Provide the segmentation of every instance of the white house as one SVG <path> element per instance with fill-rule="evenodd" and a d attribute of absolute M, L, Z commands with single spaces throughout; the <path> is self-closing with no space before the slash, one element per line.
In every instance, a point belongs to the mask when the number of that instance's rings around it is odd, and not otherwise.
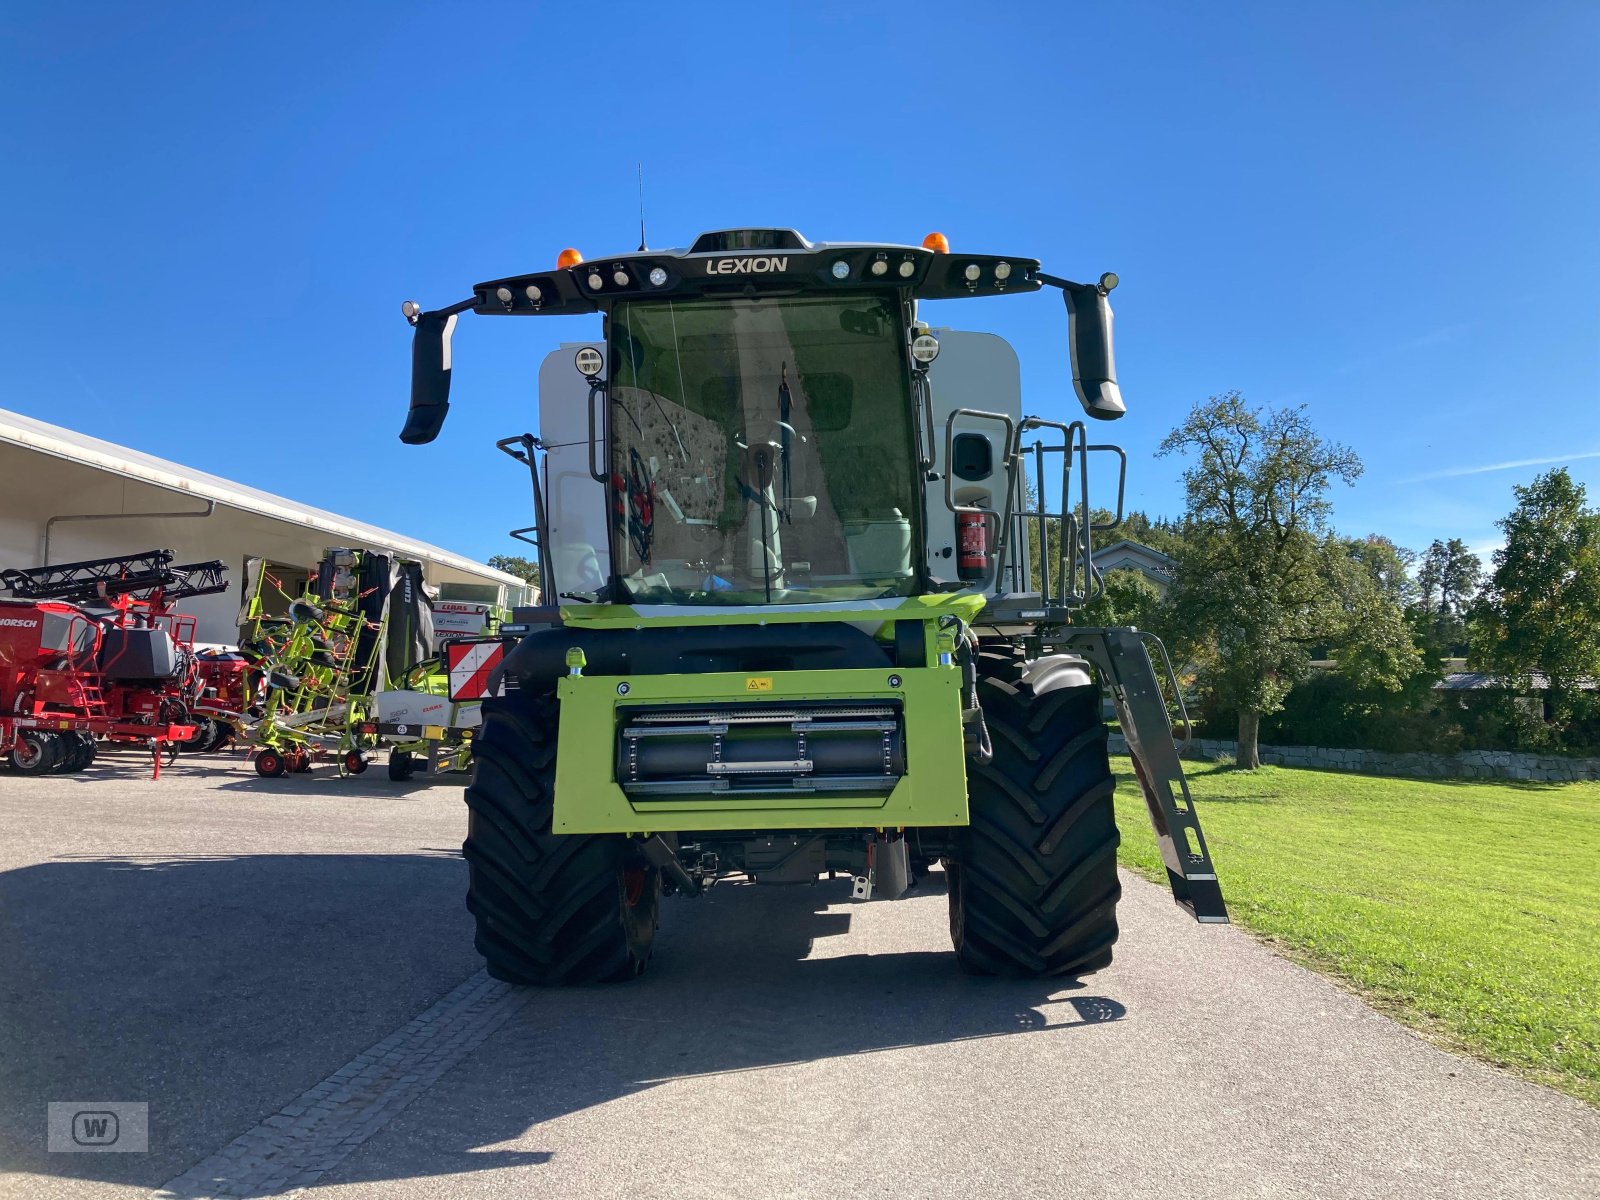
<path fill-rule="evenodd" d="M 1125 538 L 1096 550 L 1092 553 L 1092 561 L 1102 575 L 1118 569 L 1138 571 L 1164 594 L 1173 582 L 1177 564 L 1173 558 L 1151 548 Z"/>

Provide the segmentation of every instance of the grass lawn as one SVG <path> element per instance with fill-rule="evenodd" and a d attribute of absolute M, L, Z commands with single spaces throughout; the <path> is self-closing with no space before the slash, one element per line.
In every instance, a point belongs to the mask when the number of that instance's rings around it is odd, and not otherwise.
<path fill-rule="evenodd" d="M 1232 917 L 1293 958 L 1349 982 L 1373 1004 L 1449 1048 L 1465 1050 L 1600 1106 L 1600 782 L 1560 785 L 1406 780 L 1272 767 L 1249 772 L 1194 763 L 1190 784 Z M 1149 824 L 1127 757 L 1114 757 L 1123 864 L 1166 884 Z"/>

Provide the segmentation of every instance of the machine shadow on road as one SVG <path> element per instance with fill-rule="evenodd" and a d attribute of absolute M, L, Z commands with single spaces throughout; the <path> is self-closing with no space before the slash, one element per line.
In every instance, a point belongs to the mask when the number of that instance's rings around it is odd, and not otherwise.
<path fill-rule="evenodd" d="M 177 1174 L 270 1114 L 426 1007 L 480 967 L 463 904 L 465 868 L 454 850 L 415 854 L 61 859 L 0 874 L 0 1032 L 0 1160 L 15 1170 L 153 1187 Z M 545 1148 L 494 1149 L 546 1121 L 675 1080 L 967 1040 L 1090 1028 L 1123 1017 L 1124 1005 L 1073 980 L 1003 980 L 965 977 L 945 949 L 943 878 L 937 872 L 907 899 L 852 911 L 847 879 L 796 887 L 719 886 L 703 899 L 665 901 L 655 963 L 637 983 L 528 993 L 525 1008 L 414 1106 L 429 1113 L 382 1155 L 357 1154 L 339 1169 L 339 1178 L 397 1179 L 547 1162 Z M 77 1097 L 150 1102 L 152 1139 L 148 1155 L 46 1155 L 42 1144 L 46 1102 Z"/>
<path fill-rule="evenodd" d="M 345 1163 L 335 1174 L 339 1183 L 471 1173 L 547 1162 L 553 1153 L 538 1143 L 537 1126 L 547 1121 L 678 1080 L 739 1073 L 981 1039 L 1070 1034 L 1124 1018 L 1125 1004 L 1074 979 L 1030 980 L 964 976 L 949 950 L 933 949 L 947 936 L 943 875 L 936 872 L 906 899 L 850 909 L 848 879 L 787 887 L 720 885 L 704 898 L 665 901 L 654 961 L 645 976 L 630 984 L 532 991 L 525 1008 L 416 1106 L 427 1114 L 403 1113 L 390 1136 Z M 844 1065 L 829 1078 L 848 1094 L 850 1079 L 869 1078 L 878 1065 L 864 1061 Z M 1071 1054 L 1070 1041 L 1038 1053 Z"/>

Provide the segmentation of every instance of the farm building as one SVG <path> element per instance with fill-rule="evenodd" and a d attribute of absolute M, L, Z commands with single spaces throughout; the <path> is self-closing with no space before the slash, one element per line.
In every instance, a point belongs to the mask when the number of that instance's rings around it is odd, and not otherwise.
<path fill-rule="evenodd" d="M 444 549 L 162 459 L 8 411 L 0 410 L 0 568 L 19 568 L 136 553 L 155 548 L 173 549 L 178 563 L 221 560 L 228 566 L 228 592 L 188 599 L 179 607 L 197 617 L 197 641 L 233 643 L 247 556 L 264 560 L 279 577 L 299 581 L 333 545 L 374 550 L 422 562 L 424 579 L 446 600 L 510 603 L 523 602 L 525 586 L 520 579 Z"/>

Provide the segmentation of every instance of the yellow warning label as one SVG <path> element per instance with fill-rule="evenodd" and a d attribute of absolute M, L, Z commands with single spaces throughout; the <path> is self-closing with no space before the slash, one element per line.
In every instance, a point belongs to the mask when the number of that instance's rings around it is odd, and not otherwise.
<path fill-rule="evenodd" d="M 749 677 L 746 683 L 746 691 L 751 692 L 770 692 L 773 688 L 773 680 L 769 677 Z"/>

